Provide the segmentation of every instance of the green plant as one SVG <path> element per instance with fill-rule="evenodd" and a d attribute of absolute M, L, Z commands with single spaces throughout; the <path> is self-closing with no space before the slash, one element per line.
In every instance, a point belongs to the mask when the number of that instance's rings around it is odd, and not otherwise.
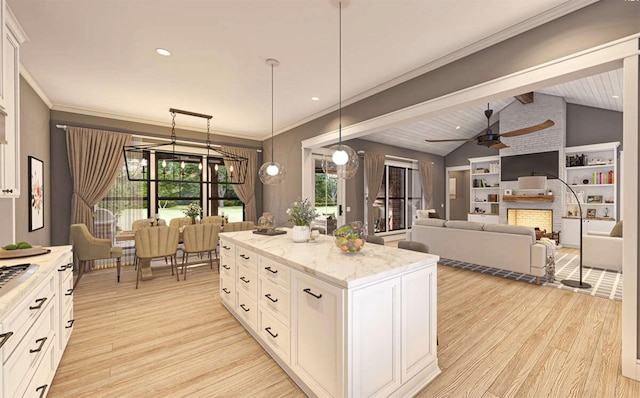
<path fill-rule="evenodd" d="M 196 217 L 200 215 L 202 211 L 202 209 L 197 203 L 193 202 L 194 203 L 189 204 L 185 210 L 184 211 L 185 215 L 189 216 L 190 217 Z"/>
<path fill-rule="evenodd" d="M 296 201 L 292 204 L 291 208 L 287 209 L 287 213 L 290 217 L 289 221 L 293 222 L 297 226 L 306 226 L 310 224 L 318 215 L 315 208 L 311 204 L 306 197 L 304 200 L 300 200 Z"/>

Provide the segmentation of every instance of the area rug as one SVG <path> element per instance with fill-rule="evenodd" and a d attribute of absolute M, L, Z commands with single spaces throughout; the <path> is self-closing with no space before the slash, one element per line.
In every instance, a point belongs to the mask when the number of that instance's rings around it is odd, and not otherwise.
<path fill-rule="evenodd" d="M 579 281 L 579 256 L 570 254 L 556 253 L 555 278 L 555 282 L 549 284 L 543 276 L 541 279 L 541 284 L 552 288 L 556 288 L 599 297 L 621 301 L 622 300 L 623 282 L 622 273 L 618 272 L 594 268 L 583 267 L 583 281 L 592 285 L 591 289 L 583 289 L 573 288 L 562 284 L 560 281 L 566 279 Z M 439 262 L 440 264 L 501 277 L 528 283 L 535 283 L 535 276 L 497 269 L 489 267 L 441 258 Z"/>

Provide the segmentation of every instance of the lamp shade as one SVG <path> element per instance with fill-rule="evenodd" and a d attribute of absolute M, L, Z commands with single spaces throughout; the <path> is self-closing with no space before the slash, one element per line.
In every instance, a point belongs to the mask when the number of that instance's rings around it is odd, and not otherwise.
<path fill-rule="evenodd" d="M 523 177 L 518 177 L 518 190 L 546 190 L 547 176 L 525 176 Z"/>
<path fill-rule="evenodd" d="M 284 179 L 286 173 L 282 165 L 276 162 L 266 162 L 259 168 L 258 174 L 260 179 L 263 184 L 272 185 L 280 184 Z"/>
<path fill-rule="evenodd" d="M 323 171 L 328 174 L 336 174 L 340 178 L 348 179 L 353 177 L 357 172 L 359 164 L 359 159 L 356 151 L 352 148 L 346 145 L 342 144 L 341 149 L 344 153 L 339 156 L 346 156 L 346 162 L 341 165 L 335 163 L 335 155 L 336 151 L 340 150 L 340 144 L 329 147 L 333 152 L 331 160 L 327 159 L 323 159 Z"/>

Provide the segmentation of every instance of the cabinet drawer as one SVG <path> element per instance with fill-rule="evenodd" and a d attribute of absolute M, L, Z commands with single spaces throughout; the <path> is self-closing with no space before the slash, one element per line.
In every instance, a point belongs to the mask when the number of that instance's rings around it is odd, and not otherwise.
<path fill-rule="evenodd" d="M 273 315 L 286 325 L 289 326 L 290 306 L 290 295 L 289 291 L 269 280 L 262 275 L 260 275 L 258 283 L 259 283 L 259 294 L 258 294 L 260 306 L 272 311 Z"/>
<path fill-rule="evenodd" d="M 236 276 L 236 271 L 235 258 L 229 255 L 221 256 L 220 265 L 220 279 L 225 278 L 231 280 L 229 281 L 234 281 Z"/>
<path fill-rule="evenodd" d="M 236 253 L 236 247 L 235 243 L 232 243 L 227 240 L 223 239 L 221 239 L 220 244 L 220 251 L 222 256 L 227 255 L 231 257 L 235 257 Z"/>
<path fill-rule="evenodd" d="M 236 296 L 235 282 L 233 279 L 229 279 L 221 277 L 220 280 L 220 291 L 221 299 L 226 303 L 227 303 L 230 308 L 235 308 L 235 294 Z"/>
<path fill-rule="evenodd" d="M 63 285 L 67 283 L 68 279 L 72 279 L 73 271 L 73 262 L 70 254 L 61 260 L 57 270 L 58 270 L 59 279 Z M 70 284 L 73 285 L 73 283 Z"/>
<path fill-rule="evenodd" d="M 56 360 L 55 355 L 56 349 L 55 344 L 52 343 L 44 354 L 41 362 L 34 376 L 26 389 L 25 388 L 23 398 L 32 397 L 44 397 L 47 395 L 54 377 L 56 369 Z M 19 392 L 23 391 L 19 388 Z"/>
<path fill-rule="evenodd" d="M 2 362 L 5 363 L 19 344 L 21 338 L 25 336 L 37 318 L 47 310 L 51 306 L 55 296 L 55 274 L 51 273 L 33 292 L 26 298 L 20 302 L 14 311 L 7 317 L 6 321 L 2 319 L 4 333 L 13 333 L 7 340 L 2 349 Z"/>
<path fill-rule="evenodd" d="M 244 266 L 237 266 L 237 276 L 236 283 L 238 291 L 243 291 L 251 297 L 255 301 L 257 298 L 257 272 Z"/>
<path fill-rule="evenodd" d="M 251 298 L 246 294 L 241 291 L 237 291 L 236 295 L 237 299 L 236 313 L 254 330 L 258 329 L 257 328 L 258 311 L 256 301 Z"/>
<path fill-rule="evenodd" d="M 258 270 L 261 276 L 265 276 L 265 277 L 283 287 L 289 291 L 290 279 L 290 269 L 289 267 L 272 260 L 260 256 Z"/>
<path fill-rule="evenodd" d="M 257 268 L 258 259 L 258 255 L 254 252 L 250 250 L 241 247 L 237 247 L 236 254 L 236 265 L 243 265 L 250 269 L 255 271 Z"/>
<path fill-rule="evenodd" d="M 61 319 L 60 332 L 61 330 L 60 337 L 60 344 L 61 350 L 64 350 L 72 332 L 74 323 L 74 314 L 73 305 L 70 305 L 66 310 L 64 314 Z"/>
<path fill-rule="evenodd" d="M 274 317 L 267 311 L 260 307 L 258 312 L 259 318 L 259 334 L 263 341 L 267 343 L 288 366 L 290 359 L 290 331 L 288 327 Z"/>
<path fill-rule="evenodd" d="M 62 283 L 61 296 L 61 302 L 62 304 L 61 311 L 64 311 L 68 306 L 72 304 L 73 300 L 73 290 L 74 292 L 73 284 L 74 282 L 72 277 L 70 277 L 65 279 Z"/>
<path fill-rule="evenodd" d="M 4 365 L 3 369 L 4 391 L 4 397 L 11 397 L 20 396 L 19 387 L 26 385 L 36 372 L 36 370 L 40 362 L 54 342 L 55 332 L 55 305 L 49 305 L 20 342 L 11 356 Z"/>

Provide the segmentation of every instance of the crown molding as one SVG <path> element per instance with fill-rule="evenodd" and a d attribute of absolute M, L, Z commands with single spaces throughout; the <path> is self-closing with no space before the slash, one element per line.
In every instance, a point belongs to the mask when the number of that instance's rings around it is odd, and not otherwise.
<path fill-rule="evenodd" d="M 28 71 L 21 63 L 20 65 L 20 74 L 36 93 L 39 97 L 48 107 L 50 110 L 53 106 L 53 103 L 48 97 L 40 86 Z"/>

